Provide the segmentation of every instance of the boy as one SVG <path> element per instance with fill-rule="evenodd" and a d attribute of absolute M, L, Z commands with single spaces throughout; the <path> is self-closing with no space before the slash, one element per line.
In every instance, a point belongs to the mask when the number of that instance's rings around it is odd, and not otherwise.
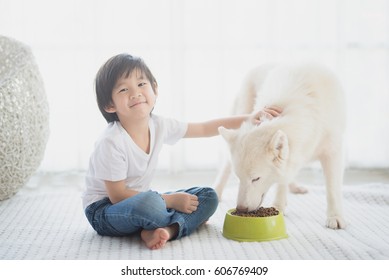
<path fill-rule="evenodd" d="M 98 71 L 95 82 L 97 102 L 101 112 L 108 122 L 108 126 L 96 144 L 90 159 L 89 167 L 86 177 L 86 189 L 83 195 L 83 205 L 89 222 L 99 235 L 123 236 L 138 232 L 147 247 L 151 249 L 161 249 L 168 240 L 175 239 L 188 235 L 213 215 L 218 205 L 218 199 L 214 189 L 205 187 L 195 187 L 175 192 L 161 194 L 149 189 L 157 163 L 158 156 L 163 144 L 173 144 L 183 137 L 208 137 L 217 135 L 219 126 L 230 128 L 238 128 L 248 117 L 255 121 L 263 114 L 272 117 L 278 116 L 280 112 L 277 108 L 267 108 L 254 115 L 244 115 L 212 120 L 200 123 L 186 123 L 154 115 L 152 113 L 158 94 L 158 88 L 156 80 L 142 59 L 128 54 L 119 54 L 108 60 Z"/>

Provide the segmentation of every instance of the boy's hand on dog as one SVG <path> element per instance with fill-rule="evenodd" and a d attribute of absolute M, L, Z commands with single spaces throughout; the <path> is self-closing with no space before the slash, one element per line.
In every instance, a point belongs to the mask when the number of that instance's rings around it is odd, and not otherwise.
<path fill-rule="evenodd" d="M 183 192 L 176 192 L 178 193 L 166 194 L 162 195 L 165 201 L 167 209 L 168 208 L 174 209 L 176 210 L 185 213 L 190 214 L 195 211 L 196 211 L 199 204 L 197 196 Z"/>
<path fill-rule="evenodd" d="M 261 110 L 258 111 L 253 114 L 252 119 L 253 124 L 258 125 L 262 123 L 265 119 L 270 120 L 274 118 L 279 116 L 282 112 L 282 108 L 275 106 L 268 106 L 270 107 L 265 107 Z"/>

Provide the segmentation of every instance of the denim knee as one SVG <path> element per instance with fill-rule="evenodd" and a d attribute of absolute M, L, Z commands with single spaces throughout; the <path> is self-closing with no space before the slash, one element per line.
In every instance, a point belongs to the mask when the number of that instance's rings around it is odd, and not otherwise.
<path fill-rule="evenodd" d="M 162 208 L 166 208 L 166 204 L 165 204 L 164 200 L 158 192 L 154 191 L 145 191 L 147 192 L 142 192 L 138 194 L 134 197 L 136 202 L 139 206 L 150 205 L 154 205 L 155 207 Z"/>
<path fill-rule="evenodd" d="M 219 200 L 217 194 L 214 189 L 209 187 L 206 187 L 202 189 L 202 195 L 204 198 L 204 203 L 205 203 L 210 214 L 210 216 L 215 212 L 218 206 L 219 202 Z"/>
<path fill-rule="evenodd" d="M 166 204 L 164 200 L 158 192 L 152 191 L 146 191 L 148 192 L 143 192 L 136 195 L 131 201 L 131 215 L 142 216 L 140 217 L 146 216 L 146 217 L 150 215 L 157 216 L 158 214 L 166 212 Z"/>
<path fill-rule="evenodd" d="M 178 236 L 176 237 L 177 239 L 190 234 L 195 230 L 202 224 L 208 220 L 215 212 L 218 206 L 218 197 L 214 189 L 207 187 L 195 187 L 187 190 L 188 193 L 194 194 L 198 196 L 199 201 L 199 205 L 196 211 L 190 214 L 178 213 L 174 216 L 178 216 L 177 219 L 180 226 Z"/>

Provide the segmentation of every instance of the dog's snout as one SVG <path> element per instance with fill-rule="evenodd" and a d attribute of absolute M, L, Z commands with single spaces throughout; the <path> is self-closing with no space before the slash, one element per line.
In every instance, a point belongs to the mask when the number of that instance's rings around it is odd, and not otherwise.
<path fill-rule="evenodd" d="M 237 211 L 243 213 L 247 213 L 248 211 L 248 207 L 244 207 L 238 206 L 236 208 Z"/>

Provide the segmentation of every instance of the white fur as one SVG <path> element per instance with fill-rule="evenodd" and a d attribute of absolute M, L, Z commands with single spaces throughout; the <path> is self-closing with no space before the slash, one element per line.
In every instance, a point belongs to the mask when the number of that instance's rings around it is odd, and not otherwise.
<path fill-rule="evenodd" d="M 343 180 L 343 134 L 345 127 L 345 110 L 344 95 L 340 84 L 331 71 L 319 65 L 313 64 L 281 66 L 267 65 L 256 68 L 249 74 L 235 103 L 234 113 L 238 114 L 247 113 L 269 106 L 277 106 L 283 109 L 281 116 L 255 126 L 249 123 L 244 123 L 239 130 L 230 130 L 220 127 L 219 131 L 229 145 L 233 169 L 240 181 L 237 203 L 237 208 L 249 211 L 257 209 L 261 205 L 263 196 L 274 183 L 278 185 L 274 206 L 284 212 L 286 205 L 286 191 L 288 184 L 293 192 L 305 192 L 294 184 L 294 180 L 300 169 L 313 160 L 319 160 L 321 164 L 326 181 L 327 197 L 327 228 L 345 228 L 345 222 L 342 216 L 342 209 L 341 188 Z M 215 184 L 217 192 L 220 198 L 231 169 L 230 163 L 226 163 Z"/>

